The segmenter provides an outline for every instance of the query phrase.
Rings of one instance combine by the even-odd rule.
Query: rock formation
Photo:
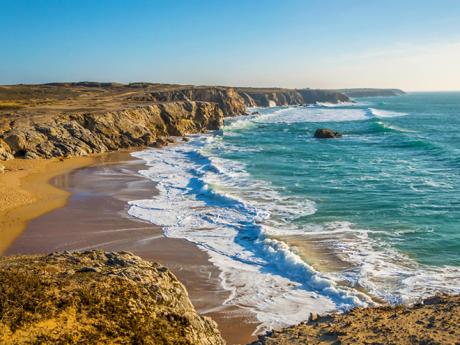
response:
[[[325,90],[303,89],[280,89],[272,88],[274,89],[262,88],[237,88],[238,92],[244,100],[247,106],[260,106],[262,107],[277,106],[314,104],[320,102],[337,103],[351,101],[348,97],[338,92]]]
[[[126,85],[117,83],[82,82],[78,83],[53,83],[42,85],[30,85],[0,86],[0,161],[18,157],[31,159],[58,157],[79,156],[116,150],[122,148],[149,146],[163,147],[162,137],[177,136],[219,129],[222,125],[224,116],[234,116],[247,114],[247,107],[258,106],[279,106],[325,102],[337,103],[349,100],[347,96],[331,91],[304,89],[293,90],[285,89],[267,89],[172,85],[148,83],[134,83]]]
[[[189,133],[196,133],[219,129],[223,122],[223,115],[221,109],[214,103],[182,101],[168,103],[156,104],[116,111],[79,113],[29,121],[15,121],[8,130],[0,134],[3,139],[0,143],[0,158],[7,159],[14,157],[33,158],[44,158],[74,156],[84,156],[89,154],[106,152],[124,148],[155,145],[158,138],[165,136],[182,136]]]
[[[142,100],[156,103],[165,102],[188,101],[196,101],[216,103],[222,111],[225,116],[233,116],[246,114],[246,105],[244,99],[238,94],[234,88],[216,87],[198,87],[193,86],[189,87],[177,87],[163,90],[147,91],[143,96],[134,96],[135,100],[143,99]]]
[[[334,314],[323,316],[311,315],[309,321],[278,331],[273,331],[259,337],[259,340],[250,345],[293,345],[316,344],[354,344],[358,345],[371,344],[399,344],[403,345],[420,344],[458,344],[460,336],[460,296],[437,296],[427,299],[423,302],[412,306],[403,305],[395,307],[357,308],[346,314]]]
[[[314,136],[316,138],[338,138],[342,137],[342,134],[339,132],[326,128],[320,128],[315,131]]]
[[[224,344],[216,325],[211,319],[199,316],[193,307],[183,286],[168,269],[158,264],[145,261],[138,257],[126,252],[119,253],[96,251],[88,251],[80,253],[56,253],[45,256],[21,256],[0,258],[0,343],[5,344],[175,344],[210,345]]]

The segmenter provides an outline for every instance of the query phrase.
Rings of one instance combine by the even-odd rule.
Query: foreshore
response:
[[[47,182],[52,178],[83,167],[89,166],[96,162],[96,157],[79,157],[62,160],[56,159],[51,159],[47,160],[43,159],[32,160],[18,159],[1,162],[5,169],[4,173],[0,174],[0,255],[4,252],[24,229],[29,221],[55,209],[64,206],[71,193],[57,187]]]
[[[21,180],[24,189],[33,182],[34,186],[30,193],[36,191],[38,197],[41,190],[50,190],[49,196],[36,202],[42,205],[42,212],[30,215],[25,208],[30,206],[18,206],[24,216],[21,227],[16,230],[8,245],[3,239],[9,238],[2,232],[2,241],[5,245],[4,255],[44,253],[67,250],[102,249],[108,251],[129,251],[147,260],[158,262],[168,267],[186,287],[192,302],[199,313],[212,318],[216,321],[223,336],[229,344],[244,344],[254,340],[253,333],[257,325],[255,317],[244,309],[231,306],[223,306],[223,302],[228,298],[229,292],[223,289],[220,283],[219,272],[208,260],[207,254],[185,240],[165,238],[160,227],[130,217],[127,212],[128,206],[127,201],[152,197],[156,192],[154,184],[140,175],[138,171],[145,167],[142,161],[135,159],[127,152],[117,152],[88,158],[69,159],[55,164],[63,166],[61,170],[46,169],[48,161],[23,161],[24,166],[32,171]],[[34,206],[34,200],[31,196],[29,203]],[[14,172],[8,171],[3,177]],[[13,187],[9,192],[14,195]]]

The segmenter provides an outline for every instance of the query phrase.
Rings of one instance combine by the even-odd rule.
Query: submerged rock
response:
[[[129,252],[111,253],[99,251],[87,251],[79,253],[55,253],[45,256],[17,256],[0,258],[0,344],[178,344],[219,345],[225,344],[214,321],[206,317],[199,316],[190,301],[184,287],[168,269],[156,263],[147,262]]]
[[[314,136],[316,138],[338,138],[342,137],[342,134],[339,132],[326,128],[320,128],[315,131]]]

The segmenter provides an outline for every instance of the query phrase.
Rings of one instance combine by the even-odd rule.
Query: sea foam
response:
[[[367,305],[372,302],[366,295],[339,285],[307,264],[284,243],[269,236],[269,231],[289,222],[289,217],[295,217],[302,213],[307,215],[315,212],[314,202],[286,200],[267,184],[260,181],[252,180],[242,166],[220,158],[206,156],[206,152],[216,139],[212,136],[195,137],[190,143],[158,150],[154,149],[132,154],[143,159],[150,168],[140,173],[156,182],[159,195],[153,199],[130,201],[129,214],[163,226],[166,236],[187,239],[208,252],[211,261],[221,270],[222,286],[232,292],[226,303],[239,306],[254,312],[261,323],[260,330],[294,324],[306,319],[310,312],[325,312],[339,309],[344,310],[357,306]],[[252,196],[250,203],[244,191]]]
[[[388,128],[384,119],[408,114],[367,108],[314,106],[310,107],[280,107],[268,109],[256,109],[260,114],[226,120],[226,127],[220,133],[193,137],[191,142],[162,149],[150,149],[133,155],[144,160],[149,168],[140,173],[156,182],[159,195],[152,199],[131,201],[129,214],[162,226],[167,236],[189,240],[208,253],[211,261],[221,270],[222,286],[232,293],[225,303],[253,311],[261,323],[258,331],[294,324],[307,319],[309,311],[320,313],[374,304],[368,296],[374,296],[392,303],[408,302],[440,291],[460,294],[460,272],[458,268],[446,266],[440,267],[424,266],[375,238],[376,230],[360,229],[346,221],[309,224],[299,227],[294,225],[295,218],[313,216],[317,210],[317,204],[305,197],[287,196],[268,182],[253,178],[247,171],[245,165],[235,160],[223,158],[222,152],[235,153],[258,151],[256,146],[235,146],[222,140],[224,135],[237,136],[254,127],[283,123],[369,121],[387,130],[405,131],[398,127]],[[319,243],[348,266],[344,269],[330,272],[319,272],[304,261],[297,252],[279,238],[292,235],[303,236]],[[376,179],[375,175],[360,178]]]

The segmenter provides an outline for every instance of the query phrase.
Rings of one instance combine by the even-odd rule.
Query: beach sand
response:
[[[82,167],[88,166],[94,163],[95,158],[74,158],[61,161],[57,159],[45,160],[39,159],[33,160],[16,159],[0,163],[5,167],[5,172],[0,174],[0,256],[24,229],[28,221],[32,219],[40,216],[56,208],[64,206],[70,194],[68,191],[60,189],[48,183],[49,180],[54,177]]]
[[[221,305],[228,298],[229,292],[222,289],[219,278],[219,270],[209,263],[207,254],[185,240],[165,238],[160,227],[134,218],[127,214],[129,200],[151,198],[156,192],[153,182],[142,177],[137,172],[145,167],[141,161],[133,158],[127,153],[111,153],[84,162],[93,166],[71,171],[72,167],[69,159],[69,168],[59,171],[51,181],[51,186],[43,186],[49,178],[37,177],[34,183],[42,185],[42,189],[52,190],[56,200],[52,207],[54,211],[33,214],[27,220],[39,216],[31,221],[22,233],[4,253],[8,255],[23,253],[44,253],[64,250],[101,249],[109,251],[125,250],[133,252],[145,259],[159,262],[171,269],[188,290],[192,302],[199,313],[211,317],[217,322],[222,333],[228,344],[245,344],[256,338],[251,335],[257,325],[254,316],[244,309]]]

